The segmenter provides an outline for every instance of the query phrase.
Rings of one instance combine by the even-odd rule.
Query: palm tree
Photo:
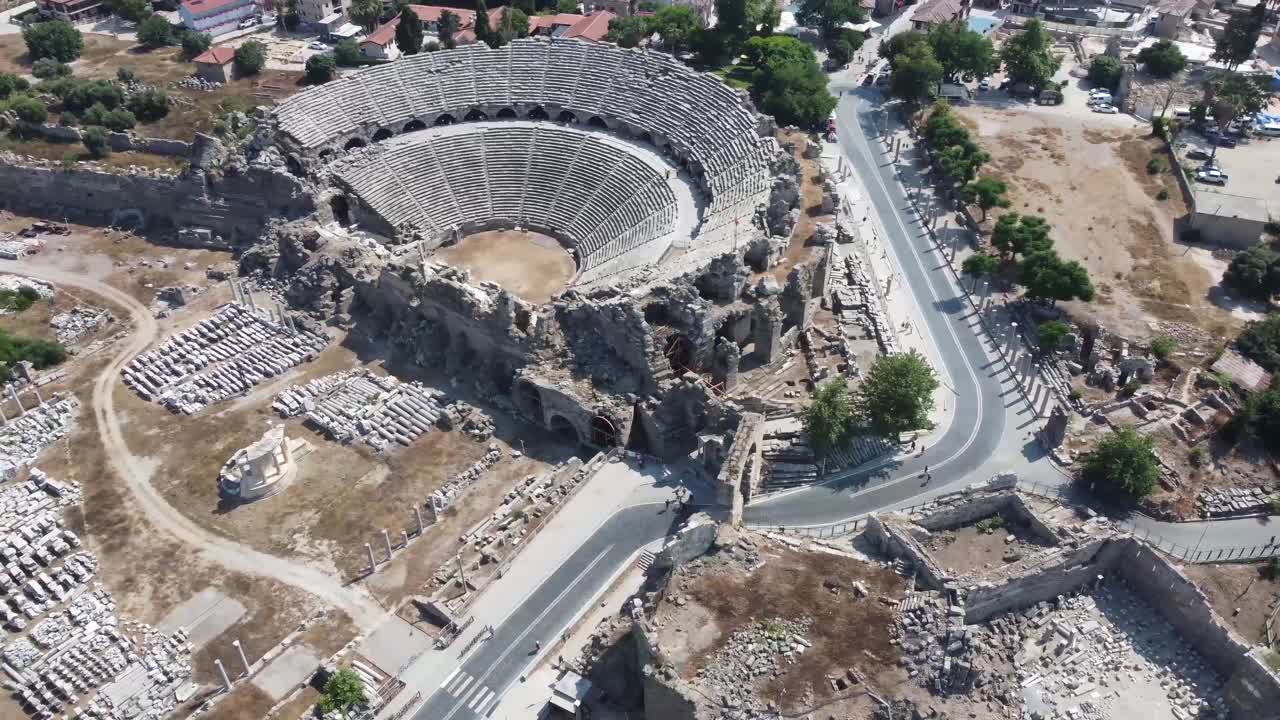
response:
[[[353,20],[369,33],[375,28],[384,8],[381,0],[352,0],[348,11],[352,20]]]

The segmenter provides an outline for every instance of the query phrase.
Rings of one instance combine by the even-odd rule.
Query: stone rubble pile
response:
[[[869,272],[859,251],[852,250],[843,253],[844,271],[833,276],[833,309],[846,337],[875,337],[882,351],[886,355],[898,354],[899,350],[897,333],[886,315],[875,281]],[[852,358],[852,352],[846,352],[846,356]]]
[[[293,417],[305,414],[308,424],[334,440],[345,443],[360,439],[375,449],[383,450],[394,444],[407,446],[436,425],[446,429],[445,394],[415,381],[402,382],[391,376],[379,376],[362,369],[321,377],[304,385],[285,389],[273,400],[272,407],[281,417]]]
[[[56,315],[50,319],[50,325],[55,331],[58,342],[67,345],[75,342],[114,320],[113,316],[108,310],[82,306],[77,306],[69,311]]]
[[[115,604],[107,590],[88,584],[99,568],[93,552],[75,551],[81,544],[76,534],[62,525],[62,509],[79,503],[79,490],[75,483],[54,481],[35,468],[27,481],[0,483],[0,620],[10,633],[23,633],[0,648],[0,669],[14,696],[30,716],[43,719],[62,715],[103,720],[165,717],[176,705],[175,688],[191,681],[190,647],[183,630],[169,636],[120,620],[114,613]],[[130,698],[116,708],[111,698]],[[141,642],[134,640],[136,633],[144,636]],[[121,692],[111,692],[118,682]]]
[[[1151,694],[1150,701],[1166,706],[1174,718],[1227,718],[1229,714],[1222,693],[1222,681],[1158,613],[1119,582],[1113,582],[1096,592],[1039,604],[1019,613],[1004,617],[994,643],[1018,649],[1015,660],[1023,697],[1032,718],[1109,718],[1120,692]]]
[[[212,92],[222,88],[222,83],[206,80],[196,75],[191,75],[174,82],[175,86],[180,88],[205,92]]]
[[[1201,517],[1216,517],[1270,512],[1270,503],[1276,499],[1277,495],[1255,487],[1248,488],[1230,487],[1213,487],[1202,489],[1197,496],[1196,503]]]
[[[777,708],[771,703],[765,703],[753,689],[755,683],[775,677],[785,671],[785,667],[795,662],[812,645],[806,638],[813,621],[808,618],[793,620],[774,618],[731,634],[727,643],[696,671],[699,681],[711,690],[727,716],[745,717],[776,716]]]
[[[0,429],[0,481],[12,479],[20,468],[33,460],[44,449],[70,432],[80,405],[73,395],[60,398],[56,396],[35,408],[27,410],[19,418],[9,418],[7,423]]]
[[[44,243],[38,239],[18,236],[12,233],[0,233],[0,258],[11,260],[15,260],[40,252],[44,247]]]
[[[223,306],[215,315],[172,337],[161,346],[136,356],[122,371],[124,382],[144,399],[157,401],[172,411],[192,414],[211,404],[245,393],[261,382],[315,358],[329,341],[325,336],[305,331],[297,331],[266,318],[253,309],[234,303]]]
[[[456,500],[467,487],[472,484],[501,460],[504,455],[498,443],[490,443],[486,454],[468,468],[452,478],[431,494],[434,506],[441,510],[446,508]]]
[[[949,605],[940,592],[910,592],[900,603],[894,625],[890,629],[890,635],[904,652],[898,663],[922,685],[940,694],[966,694],[985,682],[985,674],[975,667],[978,663],[975,655],[981,635],[980,629],[965,625],[963,608]]]
[[[54,296],[54,290],[51,285],[32,278],[10,274],[0,275],[0,291],[5,291],[16,293],[23,287],[30,288],[43,300],[51,300]]]

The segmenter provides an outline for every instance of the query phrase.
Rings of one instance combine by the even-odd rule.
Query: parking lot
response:
[[[1248,137],[1238,138],[1236,147],[1218,147],[1213,159],[1228,179],[1224,185],[1219,187],[1198,183],[1197,192],[1207,191],[1261,199],[1273,210],[1280,207],[1280,185],[1277,181],[1277,175],[1280,171],[1280,140],[1252,133]],[[1207,162],[1203,159],[1215,150],[1203,134],[1191,129],[1187,129],[1181,132],[1176,143],[1177,154],[1184,168],[1191,170],[1200,168]]]

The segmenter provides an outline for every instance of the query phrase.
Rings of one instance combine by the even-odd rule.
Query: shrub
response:
[[[210,48],[212,40],[210,35],[203,33],[187,31],[182,34],[181,41],[182,53],[187,59],[191,59],[205,52]]]
[[[1174,339],[1167,336],[1161,336],[1152,340],[1150,347],[1152,355],[1158,360],[1162,362],[1167,362],[1178,345]]]
[[[124,66],[117,69],[116,77],[117,81],[123,84],[127,85],[135,83],[137,80],[136,75],[132,69]]]
[[[71,62],[79,57],[83,47],[82,35],[70,23],[58,20],[35,23],[23,30],[23,38],[28,50],[28,55],[31,60],[50,58],[63,62]]]
[[[127,103],[129,110],[141,120],[145,122],[151,122],[165,117],[169,111],[169,97],[164,91],[152,88],[148,88],[130,96]]]
[[[47,79],[72,75],[72,68],[68,65],[52,58],[43,58],[34,62],[32,68],[32,74],[39,79]]]
[[[104,119],[103,125],[109,129],[115,131],[120,132],[136,127],[137,121],[135,114],[126,109],[118,108],[108,112]]]
[[[29,82],[24,78],[12,74],[4,73],[0,73],[0,100],[8,98],[12,93],[24,91],[28,90],[30,86]]]
[[[980,521],[976,524],[976,528],[981,532],[991,534],[996,530],[1005,527],[1005,522],[1002,515],[995,515],[991,517]]]
[[[20,360],[30,361],[37,369],[44,369],[63,362],[66,357],[65,347],[57,343],[45,340],[34,340],[12,335],[0,329],[0,380],[11,380],[13,375],[10,368]]]
[[[59,117],[59,124],[69,127],[73,127],[77,125],[79,121],[75,114],[68,111],[63,111]]]
[[[1093,57],[1090,63],[1088,74],[1089,80],[1095,84],[1111,90],[1115,89],[1122,75],[1122,64],[1118,58],[1100,54]]]
[[[110,153],[109,139],[106,131],[100,127],[90,127],[82,135],[82,141],[90,156],[94,158],[102,158],[107,157]]]
[[[1106,497],[1129,502],[1140,500],[1151,493],[1159,477],[1159,464],[1153,449],[1153,440],[1129,427],[1123,426],[1114,430],[1100,441],[1096,448],[1085,457],[1081,477],[1096,492]]]
[[[264,43],[255,40],[251,40],[236,48],[234,55],[234,61],[237,71],[243,75],[254,75],[260,72],[266,64],[266,47]]]
[[[1161,188],[1156,195],[1156,199],[1161,201],[1166,200],[1171,196],[1167,188]]]
[[[1120,396],[1128,398],[1134,396],[1141,386],[1141,382],[1135,379],[1128,382],[1120,389]]]
[[[334,75],[336,67],[336,61],[330,54],[318,54],[310,57],[306,62],[306,76],[309,83],[316,84],[322,84],[332,79]]]
[[[1186,60],[1177,45],[1167,39],[1158,41],[1154,44],[1142,50],[1137,56],[1138,61],[1144,64],[1148,72],[1157,77],[1170,77],[1185,68]]]
[[[99,103],[92,106],[85,111],[82,116],[84,124],[89,125],[104,125],[109,111],[101,104]]]
[[[1146,166],[1146,169],[1149,174],[1158,174],[1164,170],[1165,166],[1162,160],[1158,157],[1153,156],[1149,160]]]
[[[342,40],[335,46],[333,55],[337,65],[347,67],[357,66],[362,64],[363,60],[358,47],[354,41],[350,40]]]
[[[140,43],[149,48],[157,48],[168,44],[172,39],[174,28],[165,18],[153,13],[139,24],[137,31],[137,37]]]
[[[108,80],[97,80],[87,81],[68,78],[59,82],[54,92],[62,98],[64,109],[79,113],[98,103],[108,110],[121,106],[124,100],[124,93],[118,85]]]
[[[1280,371],[1280,313],[1273,313],[1263,320],[1250,322],[1237,340],[1237,348],[1244,355],[1270,372]]]
[[[34,98],[26,96],[18,96],[10,102],[10,108],[22,122],[34,124],[42,124],[48,117],[48,108],[44,103]]]

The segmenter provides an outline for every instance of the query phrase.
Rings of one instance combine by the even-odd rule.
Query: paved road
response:
[[[876,118],[880,112],[858,95],[844,95],[837,108],[841,152],[862,181],[866,194],[887,235],[882,241],[896,256],[904,279],[922,311],[944,367],[956,391],[954,421],[923,455],[873,466],[838,480],[747,506],[743,520],[754,525],[824,525],[898,503],[939,486],[972,481],[972,476],[994,453],[1013,414],[1025,407],[1005,385],[1010,373],[988,355],[982,338],[970,327],[976,322],[972,309],[922,227],[908,214],[910,205],[887,157],[874,144]],[[933,480],[924,487],[920,475],[927,466]]]
[[[422,689],[424,693],[433,691],[414,716],[418,720],[467,720],[484,716],[494,708],[509,686],[519,681],[525,670],[535,659],[534,642],[540,642],[544,651],[549,651],[561,633],[610,582],[642,546],[664,536],[673,529],[674,514],[666,511],[663,504],[638,505],[621,511],[604,524],[514,610],[505,621],[496,626],[494,637],[478,645],[457,669],[440,681],[438,687]]]
[[[373,629],[386,612],[360,589],[343,585],[340,578],[297,562],[261,552],[201,528],[167,502],[151,484],[148,466],[131,452],[125,440],[114,404],[114,393],[122,368],[128,361],[151,345],[158,335],[157,323],[147,308],[134,298],[116,288],[82,274],[15,262],[0,260],[0,271],[30,276],[59,285],[78,288],[100,296],[127,310],[134,328],[115,355],[94,382],[91,402],[100,438],[111,464],[127,486],[148,520],[160,530],[199,550],[206,559],[233,571],[269,578],[315,595],[328,604],[346,611],[363,631]]]

